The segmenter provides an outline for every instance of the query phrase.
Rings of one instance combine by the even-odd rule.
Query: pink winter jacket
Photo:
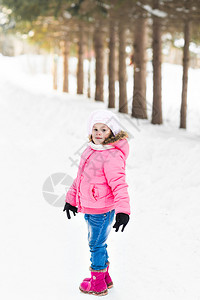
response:
[[[109,211],[115,209],[115,213],[123,213],[130,214],[130,208],[129,197],[127,189],[128,186],[125,177],[125,169],[126,161],[129,151],[129,146],[126,139],[122,139],[112,144],[106,145],[96,145],[91,142],[82,154],[78,171],[77,176],[67,193],[66,198],[66,202],[78,207],[78,212],[90,214],[101,214]]]

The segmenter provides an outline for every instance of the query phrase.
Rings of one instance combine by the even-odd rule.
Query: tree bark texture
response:
[[[127,80],[126,67],[126,29],[122,22],[119,22],[119,28],[118,32],[119,36],[119,112],[126,113],[128,113],[127,92],[127,89],[126,84]]]
[[[68,67],[69,51],[69,41],[63,41],[61,46],[62,46],[63,63],[63,92],[69,93],[68,92]]]
[[[57,77],[58,73],[58,55],[54,53],[53,60],[53,89],[56,90],[57,90],[58,86],[57,87],[58,75]]]
[[[142,18],[137,21],[135,30],[134,51],[134,87],[133,94],[132,115],[133,117],[143,119],[147,119],[147,115],[146,94],[146,52],[147,30],[147,20]]]
[[[162,124],[162,104],[161,85],[161,63],[162,59],[161,44],[161,22],[159,17],[154,16],[153,19],[153,71],[153,98],[152,119],[152,124]],[[158,9],[159,7],[159,2],[158,0],[154,0],[154,9]]]
[[[185,22],[184,31],[184,38],[185,40],[183,52],[183,68],[182,87],[182,99],[180,117],[180,128],[182,128],[186,129],[187,110],[187,96],[188,78],[189,60],[189,51],[190,33],[190,25],[189,21],[187,21]]]
[[[115,108],[115,46],[116,36],[115,27],[115,23],[114,21],[110,21],[109,36],[110,34],[109,47],[109,64],[108,68],[109,74],[109,96],[108,107],[111,108]]]
[[[84,37],[83,26],[80,25],[79,28],[79,33],[78,50],[78,59],[77,76],[77,94],[83,94],[84,76],[83,68],[84,50]]]
[[[95,30],[94,33],[94,45],[96,60],[96,71],[95,69],[96,75],[96,85],[95,96],[95,100],[100,101],[104,101],[104,34],[100,24]]]
[[[89,99],[91,96],[91,64],[92,48],[92,38],[90,33],[88,36],[88,82],[87,95]]]

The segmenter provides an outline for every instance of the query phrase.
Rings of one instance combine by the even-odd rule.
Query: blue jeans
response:
[[[111,230],[111,226],[114,218],[115,213],[115,209],[111,211],[106,213],[100,214],[85,214],[85,216],[84,216],[88,226],[88,239],[91,255],[90,262],[91,260],[91,268],[94,270],[101,270],[106,268],[107,266],[108,259],[107,246],[106,241]]]

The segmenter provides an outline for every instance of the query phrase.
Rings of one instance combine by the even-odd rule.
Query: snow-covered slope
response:
[[[72,177],[76,177],[77,167],[71,162],[78,159],[87,139],[86,120],[92,110],[106,107],[105,103],[97,103],[83,96],[78,96],[51,91],[51,77],[39,74],[30,74],[23,68],[24,58],[10,58],[0,57],[0,169],[1,181],[0,222],[1,244],[0,267],[0,298],[6,300],[16,299],[25,300],[88,299],[92,297],[80,293],[78,287],[83,278],[89,276],[89,251],[87,243],[87,230],[82,214],[68,220],[60,207],[50,205],[43,197],[42,190],[45,180],[53,173],[64,173]],[[180,74],[180,67],[164,65],[164,95],[163,114],[165,118],[165,124],[161,126],[152,126],[149,121],[136,121],[122,114],[118,114],[121,122],[125,129],[130,132],[130,153],[127,163],[127,179],[131,201],[132,213],[130,222],[123,233],[112,231],[109,237],[108,244],[111,265],[110,270],[115,286],[105,298],[116,300],[128,299],[145,300],[199,300],[200,294],[199,282],[200,278],[200,206],[199,202],[200,186],[200,137],[198,129],[200,117],[198,86],[195,90],[190,86],[188,103],[190,103],[189,110],[190,129],[186,131],[177,129],[179,104],[176,93],[180,83],[180,78],[175,82],[176,75]],[[199,77],[199,70],[191,70],[193,82]],[[148,99],[151,97],[151,73],[149,73]],[[57,186],[55,193],[65,193],[63,186]],[[75,89],[74,78],[71,77],[70,86],[71,90]],[[172,79],[175,83],[170,90],[167,86]],[[172,70],[175,71],[173,79],[169,74]],[[169,101],[167,106],[167,96]]]

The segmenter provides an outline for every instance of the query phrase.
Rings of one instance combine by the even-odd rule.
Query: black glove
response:
[[[77,207],[73,206],[66,202],[64,207],[63,211],[66,211],[67,217],[68,219],[72,219],[71,218],[69,211],[71,210],[73,213],[75,217],[77,212]]]
[[[122,213],[117,213],[116,216],[116,221],[113,227],[114,228],[116,228],[115,232],[118,232],[120,226],[123,225],[122,229],[121,231],[123,232],[125,227],[128,223],[130,218],[128,214]]]

